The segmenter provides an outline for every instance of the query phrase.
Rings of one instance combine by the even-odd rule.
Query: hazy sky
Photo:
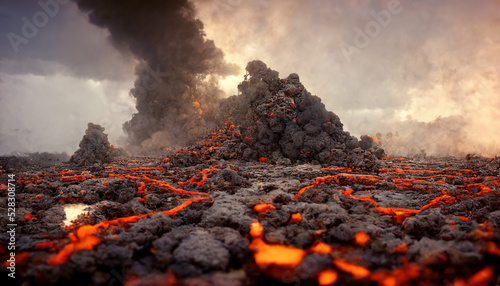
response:
[[[0,118],[0,154],[9,154],[14,151],[25,152],[66,152],[71,155],[77,148],[89,121],[101,124],[106,127],[111,139],[116,140],[123,135],[121,124],[130,118],[134,110],[134,103],[128,94],[134,80],[133,67],[131,59],[122,55],[113,48],[107,39],[107,32],[88,23],[86,19],[73,2],[60,0],[60,2],[43,0],[42,3],[57,3],[58,10],[53,5],[49,7],[50,15],[35,1],[21,0],[3,0],[0,5],[0,103],[2,107]],[[38,30],[29,29],[30,24]]]
[[[398,132],[406,148],[411,145],[427,149],[428,153],[442,154],[476,152],[488,155],[500,154],[500,96],[500,0],[471,1],[467,0],[359,0],[355,1],[297,0],[194,0],[200,19],[204,22],[207,35],[225,52],[227,60],[243,68],[249,60],[260,59],[284,77],[293,72],[298,73],[307,89],[322,98],[327,108],[338,114],[346,129],[355,135]],[[88,24],[73,2],[59,0],[59,11],[46,19],[37,12],[44,11],[37,1],[7,0],[0,3],[0,101],[3,109],[0,118],[0,155],[16,151],[63,151],[73,153],[89,121],[105,125],[113,141],[122,136],[121,126],[134,112],[134,103],[128,93],[134,82],[133,60],[129,56],[120,54],[107,39],[107,31]],[[18,43],[18,54],[7,35],[12,32],[23,37],[23,16],[32,23],[34,19],[42,26],[24,43]],[[243,77],[234,77],[223,82],[222,87],[229,93],[235,93],[237,84]]]

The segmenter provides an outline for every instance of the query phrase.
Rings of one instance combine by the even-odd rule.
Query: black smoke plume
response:
[[[136,107],[138,111],[131,120],[124,124],[124,129],[129,136],[132,144],[150,148],[172,145],[184,144],[206,130],[212,108],[218,101],[222,91],[218,88],[218,77],[228,75],[235,70],[233,66],[225,62],[223,52],[215,46],[214,42],[205,38],[202,22],[195,18],[194,6],[186,0],[151,0],[147,1],[133,0],[78,0],[79,9],[88,12],[89,22],[108,29],[112,43],[123,52],[131,54],[139,63],[136,69],[137,79],[131,91],[136,100]]]

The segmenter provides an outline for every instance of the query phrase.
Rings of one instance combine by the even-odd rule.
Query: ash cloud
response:
[[[500,139],[496,136],[500,131],[498,108],[499,104],[500,59],[498,55],[500,18],[498,14],[500,2],[492,0],[477,2],[466,1],[408,0],[398,1],[403,11],[392,15],[388,24],[357,53],[353,53],[349,62],[345,57],[340,47],[343,42],[355,47],[356,26],[365,31],[365,24],[375,20],[372,14],[386,10],[393,0],[331,1],[245,1],[201,0],[196,2],[200,17],[205,22],[207,34],[225,51],[228,60],[243,64],[257,57],[284,74],[295,72],[301,75],[301,79],[311,92],[320,95],[327,108],[338,114],[348,131],[356,135],[367,133],[399,134],[399,145],[397,149],[385,148],[391,155],[410,155],[421,151],[416,148],[425,148],[428,155],[458,155],[474,152],[490,155],[500,154]],[[449,136],[450,129],[446,125],[453,130],[453,136]]]
[[[140,145],[149,149],[184,144],[207,130],[211,112],[223,93],[218,87],[218,78],[232,73],[236,69],[224,61],[222,51],[216,47],[213,41],[206,39],[202,22],[196,18],[194,6],[186,0],[164,1],[160,0],[146,1],[129,0],[125,1],[78,0],[78,4],[81,10],[87,13],[90,22],[108,30],[113,45],[123,52],[132,55],[139,63],[136,69],[136,81],[131,93],[136,100],[137,113],[133,115],[132,119],[124,124],[124,129],[128,134],[133,144]]]

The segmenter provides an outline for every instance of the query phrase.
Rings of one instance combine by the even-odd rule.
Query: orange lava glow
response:
[[[29,213],[25,214],[24,218],[24,222],[28,221],[33,219],[33,215]]]
[[[256,264],[262,267],[265,267],[272,264],[284,267],[294,267],[299,265],[306,253],[304,250],[290,246],[280,245],[271,245],[264,242],[261,237],[263,233],[263,226],[258,222],[253,222],[251,225],[250,235],[254,238],[248,248],[255,250],[254,257]]]
[[[399,208],[391,208],[377,207],[373,209],[375,210],[373,211],[378,212],[393,216],[396,221],[396,222],[401,223],[407,218],[412,216],[415,214],[420,212],[420,210],[409,209]]]
[[[413,264],[409,265],[406,265],[402,268],[391,271],[380,271],[372,274],[370,279],[377,282],[379,286],[390,286],[407,285],[408,282],[421,276],[420,270],[418,265]]]
[[[397,249],[395,249],[397,253],[404,253],[406,252],[408,248],[406,243],[404,242],[402,243],[395,248]]]
[[[322,171],[326,171],[339,172],[339,171],[342,172],[352,172],[352,169],[350,168],[339,167],[335,168],[321,168]]]
[[[85,225],[79,228],[76,232],[69,235],[70,243],[65,246],[55,257],[50,257],[47,262],[47,264],[52,265],[59,265],[66,262],[73,253],[79,250],[91,250],[97,245],[101,243],[100,239],[95,236],[95,234],[100,227],[102,227],[102,223],[95,225]]]
[[[456,202],[456,199],[453,197],[447,195],[443,195],[441,196],[436,198],[431,201],[426,205],[421,208],[421,210],[423,210],[432,206],[438,205],[441,201],[442,202],[446,204],[451,204]]]
[[[487,252],[493,255],[500,256],[500,247],[498,247],[494,242],[490,242],[487,244],[486,251]]]
[[[325,182],[330,182],[327,180],[335,180],[338,184],[337,175],[331,175],[333,176],[318,177],[313,184],[307,186],[299,190],[298,195],[302,195],[306,190],[311,188],[316,187],[320,184],[325,184]]]
[[[492,190],[492,189],[480,183],[475,183],[477,184],[470,184],[465,187],[470,190],[475,190],[476,188],[480,192],[476,193],[476,196],[480,196],[485,195],[493,191]]]
[[[85,225],[80,227],[74,232],[69,235],[70,243],[64,246],[64,248],[58,252],[56,256],[51,257],[47,260],[47,264],[52,265],[59,265],[66,262],[73,253],[80,250],[92,250],[97,245],[101,243],[101,240],[96,236],[99,230],[103,229],[105,230],[110,226],[132,223],[157,213],[149,213],[142,215],[125,217],[99,223],[95,225]],[[174,215],[193,202],[209,199],[206,197],[199,197],[197,198],[189,199],[178,206],[168,211],[162,212],[160,214]]]
[[[321,285],[330,285],[336,282],[338,278],[338,275],[336,271],[331,269],[326,269],[328,270],[321,271],[318,275],[318,284]]]
[[[185,182],[178,182],[177,184],[181,186],[183,185],[187,185],[191,183],[192,183],[198,186],[199,187],[203,185],[208,178],[207,173],[208,173],[217,168],[219,168],[219,165],[215,165],[208,169],[205,169],[192,178]],[[197,181],[196,180],[195,178],[199,176],[202,176],[201,180]]]
[[[47,242],[41,243],[36,244],[36,248],[39,249],[45,249],[54,247],[55,243],[51,241]]]
[[[370,237],[366,232],[362,231],[357,233],[356,233],[354,237],[355,241],[356,244],[360,246],[364,247],[370,238]]]
[[[138,188],[138,190],[137,195],[141,197],[144,197],[145,196],[147,192],[145,184],[142,182],[141,182]]]
[[[263,233],[263,228],[261,224],[257,222],[253,222],[251,225],[250,235],[255,238],[256,237],[260,237]]]
[[[494,235],[493,228],[490,224],[486,223],[482,223],[478,229],[473,230],[473,234],[476,239],[484,239],[489,240],[493,239]]]
[[[316,178],[314,183],[303,188],[299,190],[298,195],[301,195],[308,189],[316,187],[321,184],[330,184],[334,182],[339,185],[346,186],[350,186],[354,184],[361,184],[370,186],[374,185],[378,182],[380,182],[380,178],[370,175],[351,174],[343,173],[339,173],[341,174],[321,177]]]
[[[355,279],[362,279],[367,277],[370,276],[371,272],[366,268],[355,264],[344,261],[342,260],[336,259],[332,261],[334,265],[341,270],[354,276]]]
[[[323,242],[318,241],[313,244],[313,246],[309,249],[313,252],[320,254],[327,254],[331,253],[332,249],[333,248],[329,245]]]
[[[295,213],[293,215],[292,213],[289,223],[291,223],[289,224],[298,223],[302,221],[302,217],[300,213]]]
[[[304,250],[297,248],[289,246],[281,245],[271,245],[266,243],[260,238],[255,238],[249,246],[249,248],[255,251],[254,256],[255,262],[260,266],[264,267],[272,264],[285,267],[295,267],[299,265],[306,253]]]
[[[258,204],[253,207],[254,211],[263,213],[267,213],[271,210],[275,210],[276,209],[272,204],[268,203],[264,204]]]
[[[475,274],[469,279],[467,285],[470,286],[485,286],[490,285],[490,283],[493,277],[494,273],[493,268],[489,266],[486,267]]]
[[[80,175],[68,176],[64,176],[63,174],[62,179],[62,181],[65,182],[84,181],[88,179],[94,179],[97,177],[93,176],[86,176]]]

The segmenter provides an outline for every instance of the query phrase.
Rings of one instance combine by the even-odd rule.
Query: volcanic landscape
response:
[[[319,97],[310,94],[301,83],[297,73],[282,79],[262,62],[254,61],[247,64],[247,77],[239,86],[239,95],[223,100],[218,108],[217,127],[179,150],[164,150],[164,155],[138,156],[111,145],[103,127],[90,123],[77,151],[70,159],[52,154],[34,154],[30,157],[1,157],[1,213],[8,213],[8,175],[15,174],[16,209],[16,282],[22,285],[392,285],[500,285],[500,157],[488,158],[482,156],[391,158],[386,155],[381,141],[371,136],[354,137],[345,131],[338,116],[326,110]],[[0,256],[4,262],[9,258],[8,216],[1,215]],[[71,221],[69,215],[73,209],[80,209],[79,215]],[[7,262],[0,269],[3,278],[9,273]]]

